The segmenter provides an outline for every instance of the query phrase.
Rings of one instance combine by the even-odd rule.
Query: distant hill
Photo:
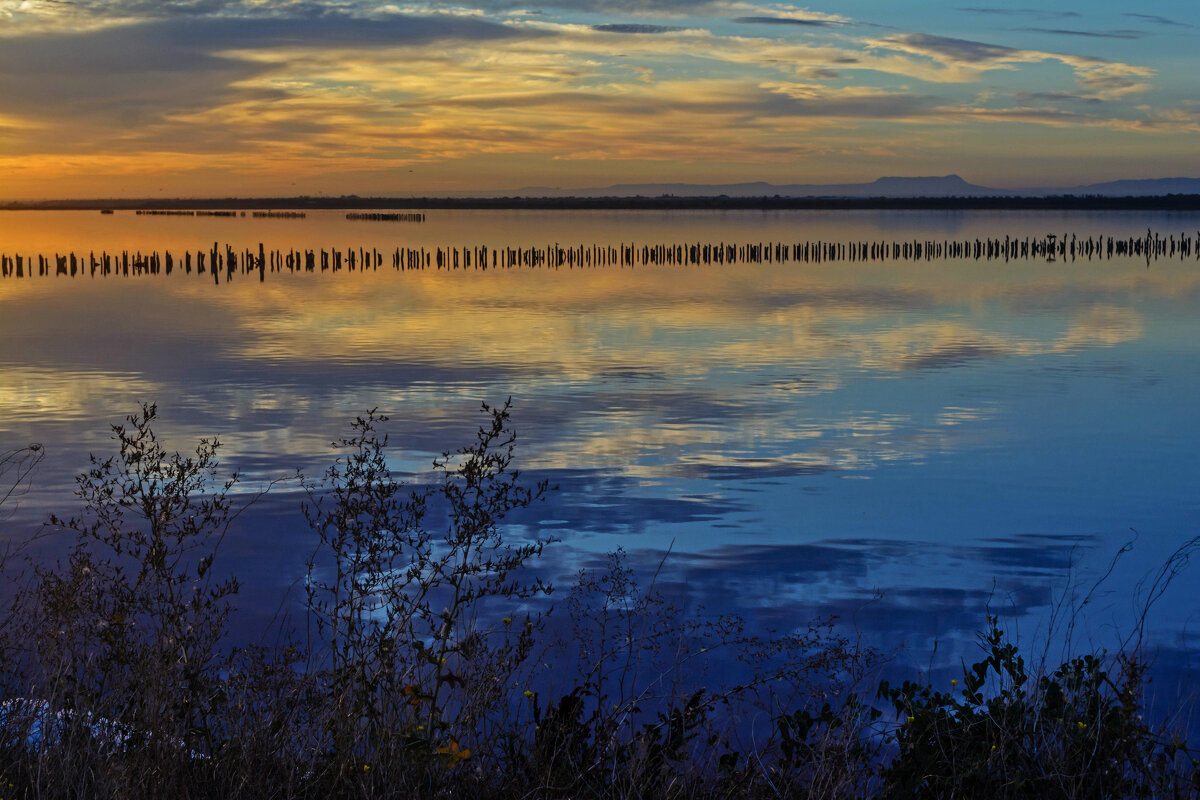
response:
[[[1012,192],[969,184],[957,174],[938,177],[884,177],[867,184],[794,184],[776,185],[762,181],[730,184],[653,183],[641,184],[619,184],[603,187],[576,189],[564,189],[545,187],[527,187],[517,191],[515,196],[534,197],[591,197],[654,196],[671,195],[681,197],[711,197],[716,196],[743,197],[894,197],[949,196],[1006,196]]]
[[[527,187],[516,191],[494,192],[476,196],[555,197],[720,197],[775,197],[880,198],[953,197],[1040,197],[1061,195],[1118,197],[1137,196],[1159,196],[1171,194],[1200,194],[1200,178],[1169,178],[1138,180],[1125,180],[1069,187],[1045,187],[1022,189],[1001,189],[972,184],[955,174],[946,176],[882,177],[870,183],[852,184],[773,184],[761,181],[728,184],[657,183],[635,184],[617,184],[604,187],[585,188]]]
[[[1137,196],[1161,196],[1173,194],[1200,194],[1200,178],[1169,178],[1130,180],[1121,180],[1066,188],[1027,190],[1042,195],[1070,194],[1078,196],[1091,195],[1114,197]]]

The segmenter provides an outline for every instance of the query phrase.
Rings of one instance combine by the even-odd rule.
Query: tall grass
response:
[[[132,797],[837,798],[962,797],[1043,798],[1199,796],[1197,772],[1186,742],[1141,718],[1147,668],[1137,648],[1074,655],[1058,668],[1031,673],[1020,650],[990,617],[981,636],[981,656],[947,692],[922,681],[880,682],[882,657],[826,620],[801,620],[784,635],[763,637],[734,615],[700,617],[672,603],[653,576],[641,582],[618,550],[601,568],[581,571],[553,613],[536,566],[551,537],[511,539],[504,521],[513,512],[541,502],[554,487],[525,481],[514,466],[509,404],[490,409],[472,442],[435,460],[433,479],[414,487],[397,483],[387,465],[386,419],[371,411],[354,421],[322,479],[307,483],[303,514],[311,530],[300,620],[276,624],[263,645],[228,645],[239,585],[221,560],[221,541],[240,511],[233,501],[238,476],[221,471],[217,440],[202,440],[191,455],[167,452],[153,431],[158,410],[148,405],[112,429],[116,453],[94,458],[75,486],[80,510],[47,523],[71,545],[54,564],[5,558],[9,600],[0,629],[0,798]],[[41,454],[33,448],[0,458],[1,499],[27,484]],[[714,680],[708,668],[719,661],[740,663],[736,682]]]

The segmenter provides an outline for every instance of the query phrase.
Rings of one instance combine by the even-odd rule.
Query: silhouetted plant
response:
[[[982,636],[983,659],[963,669],[962,686],[952,693],[907,681],[897,688],[883,682],[879,694],[891,702],[901,721],[895,732],[898,754],[885,771],[887,797],[1046,798],[1140,798],[1176,796],[1188,790],[1184,769],[1191,760],[1176,762],[1187,753],[1179,741],[1165,740],[1143,720],[1140,708],[1146,667],[1135,654],[1087,655],[1074,658],[1050,674],[1031,679],[1016,645],[1008,640],[995,617],[988,617],[988,628]]]
[[[69,536],[67,557],[56,565],[36,564],[32,584],[19,586],[7,632],[22,646],[5,654],[6,685],[3,725],[7,738],[8,771],[24,775],[30,791],[49,796],[122,795],[161,772],[179,778],[185,773],[166,765],[188,763],[213,750],[224,712],[220,645],[238,586],[234,579],[218,577],[213,565],[220,541],[235,514],[229,496],[238,476],[218,479],[217,440],[201,440],[194,457],[167,452],[153,431],[156,406],[148,405],[112,429],[118,453],[105,459],[92,456],[88,471],[77,478],[75,491],[83,506],[79,515],[66,519],[50,516],[50,534]],[[41,769],[46,758],[58,769]]]
[[[506,515],[543,498],[550,487],[544,482],[526,488],[512,464],[515,435],[509,427],[509,402],[501,408],[481,407],[489,417],[473,444],[434,460],[437,483],[410,489],[393,480],[386,458],[387,437],[376,430],[386,418],[371,412],[352,423],[353,434],[339,443],[347,452],[328,471],[324,485],[311,487],[305,515],[320,541],[308,564],[307,603],[327,664],[332,755],[343,775],[368,758],[424,758],[452,766],[470,755],[468,747],[491,707],[506,701],[500,683],[529,654],[535,618],[528,616],[518,625],[489,622],[482,614],[497,602],[519,603],[550,592],[551,587],[521,572],[548,542],[542,538],[515,545],[507,543],[501,526]],[[435,534],[428,527],[427,516],[432,499],[445,514],[445,533]]]
[[[38,642],[38,663],[45,671],[46,688],[74,708],[94,710],[133,726],[130,736],[155,735],[201,744],[209,728],[209,716],[218,697],[218,646],[231,609],[228,599],[239,590],[236,579],[217,577],[212,568],[218,545],[233,515],[229,494],[239,476],[218,480],[217,440],[201,440],[193,457],[167,452],[151,428],[158,410],[147,404],[124,425],[112,426],[119,454],[102,460],[93,455],[89,470],[78,478],[76,492],[84,507],[81,515],[64,520],[52,515],[51,523],[76,537],[66,565],[40,571],[37,601],[44,625],[58,634],[50,640]]]
[[[535,732],[526,750],[522,739],[512,744],[511,769],[555,797],[683,797],[711,791],[739,796],[794,789],[804,781],[854,788],[870,781],[844,778],[853,768],[870,773],[875,748],[861,735],[869,716],[848,690],[877,664],[877,654],[836,635],[828,622],[815,621],[798,632],[766,637],[747,634],[745,623],[735,615],[708,617],[698,609],[685,610],[658,589],[658,571],[647,587],[641,585],[618,549],[601,569],[581,571],[567,601],[572,627],[570,638],[560,643],[552,661],[566,665],[562,678],[576,683],[556,701],[543,706],[539,692],[528,692]],[[793,729],[784,724],[764,732],[746,726],[750,717],[774,719],[799,705],[823,702],[838,737],[786,737]],[[709,670],[720,657],[741,663],[740,680],[710,688]],[[800,758],[799,739],[809,746],[810,758]],[[779,750],[791,746],[787,757]],[[835,713],[829,703],[841,704]]]
[[[10,539],[5,531],[0,543],[0,575],[6,580],[0,595],[0,603],[6,608],[0,618],[0,692],[13,676],[7,672],[16,665],[11,649],[20,643],[19,637],[15,636],[19,623],[14,617],[16,610],[9,605],[19,599],[19,592],[14,591],[16,579],[13,568],[14,557],[19,553],[21,542]],[[44,448],[38,443],[0,453],[0,522],[4,521],[6,515],[15,510],[17,499],[29,490],[33,474],[45,456]]]
[[[39,444],[33,444],[28,446],[0,452],[0,510],[11,510],[16,499],[28,490],[32,474],[45,456],[44,448]]]

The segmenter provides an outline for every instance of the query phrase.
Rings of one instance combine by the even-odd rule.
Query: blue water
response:
[[[318,478],[352,416],[375,407],[392,417],[393,467],[418,481],[440,451],[467,443],[479,421],[478,404],[513,398],[520,466],[560,486],[547,503],[520,517],[514,535],[558,536],[540,568],[561,582],[617,546],[648,569],[670,551],[660,584],[695,606],[744,613],[754,624],[786,630],[830,613],[902,662],[947,669],[973,654],[973,638],[989,610],[1033,643],[1089,592],[1125,543],[1134,543],[1079,613],[1078,639],[1110,648],[1132,631],[1147,593],[1144,580],[1199,530],[1200,261],[1158,261],[846,263],[537,271],[272,275],[217,286],[192,274],[109,280],[46,278],[0,281],[0,450],[40,441],[48,453],[27,493],[3,510],[0,537],[22,539],[50,512],[72,512],[71,481],[91,453],[111,453],[108,426],[149,400],[160,405],[160,431],[172,447],[188,450],[200,436],[220,436],[224,463],[243,472],[246,496],[297,470]],[[348,222],[335,212],[317,212],[302,220],[159,218],[74,212],[0,213],[0,252],[29,254],[97,250],[210,250],[214,240],[241,249],[322,247],[527,246],[703,241],[786,242],[1061,234],[1133,236],[1198,230],[1200,216],[1141,213],[751,212],[470,212],[430,212],[424,224]],[[241,517],[222,555],[243,581],[247,627],[268,617],[300,576],[314,538],[298,515],[299,486],[283,482]],[[1197,573],[1184,570],[1149,614],[1149,641],[1170,682],[1197,671]]]

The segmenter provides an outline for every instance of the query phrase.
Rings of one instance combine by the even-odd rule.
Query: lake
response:
[[[696,607],[743,613],[758,625],[787,629],[825,613],[921,668],[952,668],[975,653],[974,637],[989,610],[1032,641],[1051,624],[1063,599],[1083,598],[1127,542],[1133,542],[1084,608],[1077,636],[1110,647],[1131,631],[1154,571],[1200,529],[1200,260],[1185,258],[855,260],[621,267],[394,271],[393,248],[607,246],[698,242],[779,243],[1024,237],[1185,235],[1200,228],[1200,215],[1138,212],[858,212],[430,211],[421,223],[346,220],[344,211],[310,212],[303,219],[0,211],[0,254],[156,251],[265,250],[376,248],[387,256],[376,270],[235,276],[218,284],[198,274],[0,279],[0,450],[40,441],[47,453],[28,493],[4,509],[3,538],[22,539],[49,513],[73,511],[72,480],[92,454],[112,453],[108,426],[150,401],[160,406],[159,431],[173,448],[189,450],[201,436],[219,436],[224,464],[243,472],[246,496],[297,470],[317,479],[336,453],[329,445],[367,408],[389,415],[393,469],[419,480],[435,455],[471,440],[481,402],[512,400],[521,469],[560,487],[547,502],[517,519],[516,535],[554,535],[542,568],[560,582],[619,546],[644,570],[665,561],[659,584]],[[241,517],[222,555],[244,582],[241,604],[265,619],[299,578],[314,540],[299,515],[300,488],[285,482]],[[1149,614],[1150,639],[1169,682],[1197,673],[1196,571],[1184,571]]]

